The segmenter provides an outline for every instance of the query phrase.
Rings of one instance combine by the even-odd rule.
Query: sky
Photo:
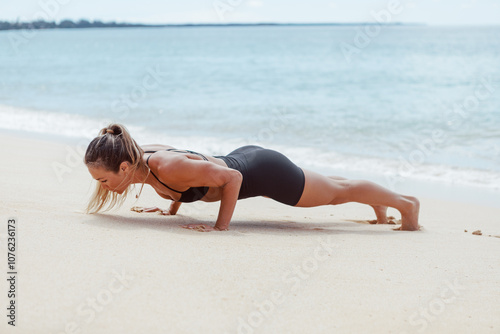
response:
[[[154,0],[22,0],[10,1],[2,0],[0,4],[0,20],[11,21],[31,21],[41,18],[46,20],[59,22],[64,19],[79,20],[79,19],[139,23],[179,24],[184,23],[243,23],[276,22],[280,23],[367,22],[385,21],[408,23],[422,23],[432,25],[500,25],[500,0],[388,0],[384,1],[372,0],[306,0],[180,0],[176,1]]]

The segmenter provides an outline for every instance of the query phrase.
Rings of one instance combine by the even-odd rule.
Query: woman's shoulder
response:
[[[178,177],[179,173],[187,173],[187,168],[186,164],[190,161],[185,155],[181,154],[175,154],[170,151],[161,150],[150,154],[146,159],[147,164],[151,170],[156,176],[160,181],[168,184],[176,182],[176,177]]]
[[[148,152],[155,151],[154,153],[146,153],[145,159],[149,167],[159,172],[167,172],[170,170],[178,167],[180,163],[181,163],[188,158],[181,154],[175,154],[171,151],[167,151],[165,150],[151,150]]]

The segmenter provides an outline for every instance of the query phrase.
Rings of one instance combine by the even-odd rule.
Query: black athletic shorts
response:
[[[303,192],[305,181],[305,177],[303,171],[285,156],[279,152],[253,145],[249,145],[238,148],[225,156],[214,156],[225,161],[229,168],[235,169],[241,172],[243,179],[238,199],[241,199],[258,196],[266,196],[285,204],[293,206],[297,204]]]

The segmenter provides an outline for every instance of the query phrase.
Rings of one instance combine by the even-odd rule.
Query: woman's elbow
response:
[[[218,170],[217,173],[212,174],[213,176],[214,185],[218,187],[224,188],[228,186],[234,187],[236,185],[240,186],[243,180],[243,178],[242,174],[238,170],[226,168],[227,169],[221,170],[223,169]]]
[[[230,181],[233,183],[238,185],[239,186],[240,186],[243,180],[243,177],[240,171],[232,169],[231,169],[230,173],[231,173]]]
[[[240,187],[243,179],[242,173],[237,170],[231,169],[229,171],[225,171],[224,176],[220,185],[224,188],[228,186],[232,187],[236,186]]]

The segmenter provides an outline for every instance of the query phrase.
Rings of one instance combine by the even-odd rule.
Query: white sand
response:
[[[17,316],[16,329],[8,325],[4,306],[0,333],[345,333],[500,333],[500,238],[487,236],[500,236],[500,209],[421,198],[421,232],[392,231],[393,226],[364,224],[351,221],[375,219],[370,207],[356,204],[305,209],[289,207],[262,197],[238,202],[229,232],[203,233],[182,229],[181,224],[199,222],[215,223],[219,203],[183,204],[177,216],[161,216],[154,213],[136,213],[129,210],[132,205],[168,207],[169,202],[162,199],[147,185],[138,201],[132,195],[120,210],[104,214],[86,215],[81,213],[92,188],[92,180],[82,162],[71,165],[60,183],[51,165],[67,163],[69,145],[4,134],[0,136],[1,170],[1,269],[6,274],[6,226],[8,217],[18,218],[17,245],[18,280]],[[7,282],[2,278],[0,285],[1,304],[7,305]],[[477,229],[482,230],[483,236],[471,235]],[[399,217],[394,210],[389,213]]]

